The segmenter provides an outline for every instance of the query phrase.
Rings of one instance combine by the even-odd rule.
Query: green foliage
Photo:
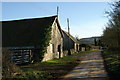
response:
[[[105,61],[106,68],[111,79],[112,80],[112,79],[117,80],[119,80],[120,78],[119,74],[120,76],[120,54],[115,52],[109,51],[104,51],[103,56],[103,57]]]
[[[49,43],[51,39],[51,33],[52,27],[50,25],[48,28],[47,26],[43,32],[43,36],[41,38],[39,49],[40,48],[39,54],[40,52],[39,56],[39,60],[42,60],[44,54],[47,50],[47,48],[49,45]]]
[[[108,45],[110,49],[116,50],[120,50],[120,1],[117,2],[116,1],[113,5],[112,3],[112,11],[106,12],[109,14],[108,19],[109,17],[109,22],[108,22],[105,30],[104,30],[102,39],[105,45]]]

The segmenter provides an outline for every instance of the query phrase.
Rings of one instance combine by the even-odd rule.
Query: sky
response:
[[[39,18],[43,17],[52,16],[57,14],[57,6],[59,6],[58,18],[62,29],[66,31],[67,31],[67,18],[69,18],[70,29],[70,33],[75,37],[83,38],[97,36],[101,36],[106,24],[108,20],[106,16],[105,11],[106,11],[110,10],[110,6],[108,2],[2,2],[2,20],[4,21],[15,20],[22,19],[35,18]]]

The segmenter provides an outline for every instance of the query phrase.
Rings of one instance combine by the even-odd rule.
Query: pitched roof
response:
[[[7,21],[2,21],[2,43],[3,47],[20,46],[34,46],[39,44],[40,46],[40,41],[42,41],[42,37],[44,37],[45,33],[44,33],[48,27],[51,27],[54,21],[57,16],[53,16],[49,17],[40,18],[28,19],[19,20]]]
[[[65,34],[71,38],[74,42],[79,43],[77,40],[78,39],[76,39],[70,34],[67,33],[69,32],[65,32],[67,31],[62,30],[63,34]]]

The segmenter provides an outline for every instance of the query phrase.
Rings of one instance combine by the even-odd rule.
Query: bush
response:
[[[13,63],[12,64],[11,55],[11,51],[6,49],[2,49],[2,78],[3,80],[7,78],[13,78],[15,75],[20,73],[21,72],[19,68]]]

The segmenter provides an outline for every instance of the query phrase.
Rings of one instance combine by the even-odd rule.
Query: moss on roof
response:
[[[2,45],[3,47],[16,46],[36,46],[42,44],[43,41],[44,43],[44,39],[43,39],[46,34],[47,29],[52,26],[52,25],[54,21],[57,16],[52,16],[50,17],[39,18],[31,19],[16,20],[12,21],[2,21]]]

